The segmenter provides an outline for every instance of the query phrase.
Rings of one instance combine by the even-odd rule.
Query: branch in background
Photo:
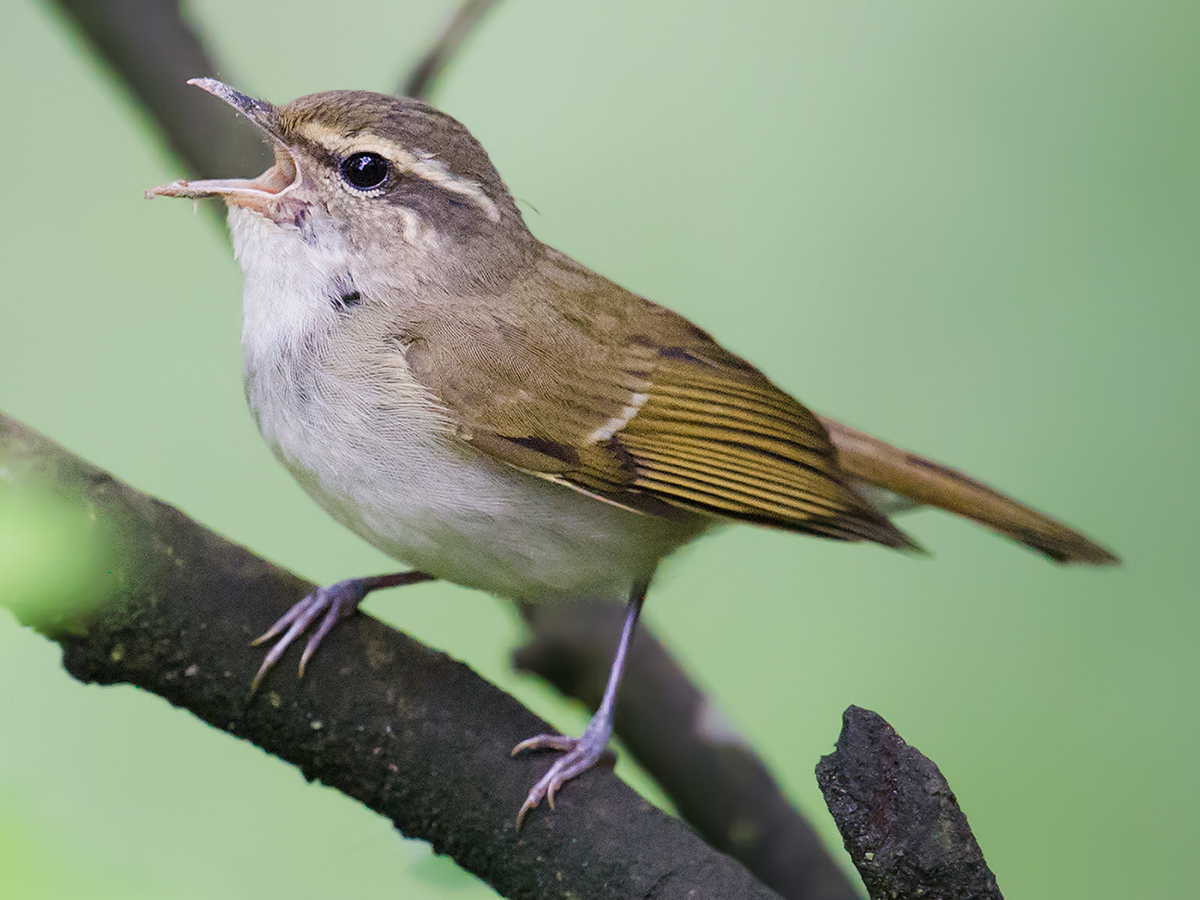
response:
[[[1002,900],[1001,893],[953,793],[936,764],[908,745],[882,717],[871,711],[852,706],[843,715],[843,727],[834,753],[822,758],[816,769],[818,782],[850,854],[873,900],[916,900],[921,897],[948,900]]]
[[[202,45],[197,35],[182,17],[177,0],[54,0],[54,4],[74,23],[84,37],[124,83],[165,135],[170,146],[195,176],[216,177],[258,174],[269,165],[273,156],[257,130],[242,118],[231,115],[227,106],[185,82],[191,78],[224,74]]]
[[[400,95],[426,100],[453,57],[458,53],[464,41],[474,30],[485,16],[499,0],[465,0],[447,23],[442,32],[421,59],[410,71],[397,92]]]
[[[630,649],[623,688],[616,707],[615,729],[639,763],[661,785],[681,814],[710,844],[745,864],[761,881],[785,897],[810,900],[855,900],[859,895],[829,855],[813,829],[788,802],[758,756],[730,728],[719,713],[648,630],[639,631]],[[522,605],[522,614],[533,630],[532,640],[514,654],[515,667],[541,676],[563,693],[581,700],[594,710],[599,701],[624,617],[622,604],[597,602],[565,605]]]
[[[606,769],[579,777],[559,796],[555,813],[539,807],[517,835],[512,822],[528,788],[548,764],[544,754],[512,759],[507,751],[526,735],[547,730],[547,725],[510,697],[459,663],[362,614],[345,622],[327,640],[302,681],[289,672],[277,672],[254,697],[247,690],[262,655],[248,641],[313,586],[201,527],[170,506],[137,492],[23,426],[0,415],[0,470],[11,491],[51,490],[110,545],[113,556],[81,609],[37,626],[64,647],[64,668],[82,682],[135,684],[297,766],[308,779],[321,781],[389,818],[404,835],[423,839],[508,897],[772,898],[777,897],[735,862],[708,847],[685,826],[647,803]]]

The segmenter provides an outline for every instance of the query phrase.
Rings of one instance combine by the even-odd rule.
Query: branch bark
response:
[[[776,898],[733,860],[711,849],[685,826],[651,806],[607,770],[589,771],[559,796],[554,814],[537,809],[518,835],[512,822],[529,786],[549,763],[543,754],[513,759],[507,753],[518,740],[549,727],[510,697],[461,664],[365,615],[354,616],[329,637],[304,680],[277,676],[251,698],[247,689],[262,654],[247,643],[313,585],[205,529],[171,507],[131,488],[12,420],[0,416],[0,470],[14,491],[49,490],[79,510],[112,553],[108,576],[80,605],[33,624],[63,647],[65,669],[82,682],[135,684],[297,766],[307,778],[328,784],[390,819],[403,834],[423,839],[508,897]]]
[[[1001,893],[952,790],[935,763],[907,744],[880,715],[853,705],[844,712],[842,729],[834,753],[822,758],[816,769],[817,779],[853,861],[865,883],[872,900],[915,900],[932,897],[947,900],[1002,900]]]

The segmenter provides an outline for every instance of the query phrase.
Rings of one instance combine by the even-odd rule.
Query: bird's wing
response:
[[[720,347],[709,335],[681,317],[615,285],[551,250],[533,278],[500,294],[455,304],[452,313],[431,309],[408,320],[399,336],[413,373],[447,410],[460,438],[486,454],[521,469],[638,510],[680,507],[716,516],[848,540],[871,540],[893,547],[913,547],[911,541],[849,486],[825,428],[814,414],[778,388],[750,364]]]

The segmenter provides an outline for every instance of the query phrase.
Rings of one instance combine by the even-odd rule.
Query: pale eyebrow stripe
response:
[[[501,217],[498,209],[495,203],[476,181],[455,176],[441,160],[422,151],[411,153],[401,150],[398,155],[402,158],[392,160],[400,167],[442,188],[463,195],[477,204],[493,222],[499,222]]]
[[[477,181],[454,175],[444,163],[434,155],[418,149],[410,150],[370,136],[362,136],[348,140],[334,130],[315,123],[307,123],[299,129],[303,136],[321,145],[334,156],[343,158],[357,152],[373,152],[391,161],[399,170],[421,178],[447,191],[458,194],[473,202],[494,222],[499,222],[501,217],[497,205]]]

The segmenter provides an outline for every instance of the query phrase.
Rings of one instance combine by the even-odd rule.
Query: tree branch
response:
[[[834,753],[822,758],[817,767],[817,779],[853,861],[864,881],[873,900],[917,900],[922,897],[949,900],[1002,900],[1002,895],[953,793],[937,765],[906,743],[880,715],[853,705],[843,714],[843,727]]]
[[[192,173],[205,177],[256,175],[269,165],[273,156],[258,130],[214,98],[186,84],[187,78],[228,76],[206,50],[197,35],[181,15],[178,0],[52,0],[115,73],[121,79],[151,118],[162,130],[170,146]]]
[[[486,14],[497,4],[498,0],[465,0],[421,59],[410,71],[396,93],[402,95],[427,100],[436,82],[441,76],[466,39],[475,29]]]
[[[82,682],[135,684],[297,766],[306,777],[332,786],[390,819],[404,835],[421,838],[508,897],[775,898],[737,863],[711,849],[682,824],[648,804],[606,769],[586,773],[560,795],[554,814],[539,808],[517,835],[512,822],[529,786],[549,763],[545,755],[509,758],[511,745],[549,727],[512,698],[444,654],[426,647],[366,615],[354,616],[329,637],[304,680],[276,676],[252,698],[247,689],[262,654],[247,643],[312,585],[198,525],[173,508],[129,487],[12,420],[0,416],[0,470],[15,491],[49,490],[78,509],[113,552],[108,577],[83,604],[35,626],[64,647],[64,668]]]

